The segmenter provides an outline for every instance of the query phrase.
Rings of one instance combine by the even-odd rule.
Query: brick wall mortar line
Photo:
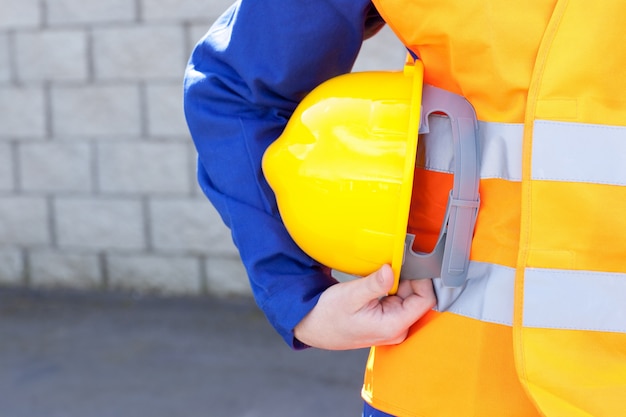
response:
[[[30,252],[27,248],[21,248],[22,260],[22,279],[24,287],[31,287],[31,271]]]
[[[53,113],[52,96],[52,83],[49,81],[44,81],[42,86],[43,90],[44,104],[44,124],[45,138],[49,140],[54,139]]]
[[[138,89],[140,113],[140,134],[143,139],[147,138],[150,136],[148,108],[147,85],[146,81],[138,81]]]
[[[91,184],[93,195],[97,196],[101,194],[99,178],[99,164],[98,159],[99,149],[99,145],[97,141],[92,141],[90,147],[90,166]]]
[[[87,75],[87,83],[91,84],[95,82],[95,59],[93,50],[93,46],[94,40],[92,27],[86,28],[86,45]]]
[[[56,223],[56,211],[54,202],[56,197],[52,196],[48,196],[46,199],[47,213],[48,217],[47,220],[48,231],[50,238],[50,248],[58,248],[58,240]]]
[[[197,184],[197,179],[196,170],[192,169],[188,169],[189,181],[189,197],[193,198],[197,195],[197,190],[199,187]],[[193,167],[197,165],[197,154],[194,146],[190,146],[187,148],[188,162],[188,166]]]
[[[152,221],[151,217],[149,196],[143,196],[141,199],[142,214],[143,220],[144,236],[146,248],[146,252],[150,253],[154,252],[154,245],[152,232],[151,225]]]
[[[98,253],[98,258],[101,280],[101,285],[103,289],[108,289],[110,280],[109,273],[107,257],[106,253],[102,252]]]
[[[192,24],[191,23],[187,21],[182,23],[183,29],[183,38],[184,42],[183,49],[185,52],[185,56],[189,57],[190,56],[193,49],[193,47],[192,42],[195,41],[191,39],[191,28]]]
[[[14,140],[10,142],[11,155],[13,162],[13,189],[11,194],[18,194],[21,189],[21,182],[22,182],[20,173],[21,171],[21,159],[19,155],[19,148],[20,144]]]
[[[143,12],[143,8],[141,2],[141,0],[134,0],[135,2],[135,8],[136,22],[139,23],[143,23],[144,21]]]
[[[207,257],[202,255],[197,257],[197,259],[199,270],[199,279],[201,280],[200,285],[200,290],[201,294],[205,295],[209,294],[208,276],[206,268],[206,263]]]
[[[47,1],[45,0],[40,0],[39,2],[40,14],[41,21],[40,22],[41,28],[47,28],[49,27],[48,16],[48,8]]]
[[[10,74],[9,79],[9,85],[15,86],[19,85],[18,76],[17,60],[16,41],[15,30],[9,30],[6,32],[7,36],[8,47],[9,61],[9,70]]]

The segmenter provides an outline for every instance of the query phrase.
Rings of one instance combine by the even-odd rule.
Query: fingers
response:
[[[430,296],[434,297],[434,291],[431,279],[424,279],[406,280],[406,279],[400,281],[398,288],[397,295],[402,298],[405,298],[413,294],[415,294],[419,296],[430,297]]]
[[[411,281],[404,281],[400,283],[402,295],[387,295],[395,283],[392,268],[386,265],[367,277],[337,284],[328,288],[321,296],[313,309],[294,329],[295,336],[304,343],[324,349],[338,350],[360,348],[368,346],[396,344],[401,342],[407,337],[409,327],[435,305],[435,298],[431,280]]]
[[[394,275],[390,265],[383,265],[382,267],[373,273],[363,278],[356,280],[350,282],[351,286],[348,290],[352,292],[352,305],[355,309],[359,309],[374,300],[387,295],[393,286],[394,282]]]
[[[436,297],[431,279],[424,279],[420,280],[410,280],[408,281],[412,294],[408,295],[404,300],[404,303],[407,308],[413,310],[418,318],[420,317],[436,305]]]
[[[409,281],[414,293],[420,295],[426,296],[430,296],[430,295],[434,296],[434,290],[433,285],[431,279],[422,279],[418,280],[411,280]]]

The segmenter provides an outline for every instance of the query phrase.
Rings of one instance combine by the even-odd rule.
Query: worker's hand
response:
[[[295,328],[295,336],[301,341],[311,346],[331,350],[355,349],[377,345],[399,344],[407,337],[409,327],[427,312],[435,306],[436,300],[431,280],[401,280],[396,295],[387,296],[393,285],[394,279],[392,269],[387,265],[367,277],[337,284],[328,288],[321,296],[316,306]]]

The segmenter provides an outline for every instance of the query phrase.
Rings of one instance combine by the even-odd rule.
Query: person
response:
[[[372,346],[362,389],[365,416],[525,416],[622,416],[626,391],[626,179],[623,160],[626,150],[626,50],[622,41],[626,18],[626,2],[609,0],[592,5],[576,0],[535,0],[531,2],[388,0],[322,0],[314,2],[239,0],[218,19],[194,49],[185,76],[185,115],[198,153],[198,182],[229,228],[248,273],[255,300],[284,340],[293,348],[351,349]],[[423,61],[424,82],[467,98],[477,113],[480,156],[480,208],[472,243],[468,278],[445,309],[432,307],[449,290],[434,280],[402,280],[396,294],[388,295],[394,279],[388,264],[362,279],[337,283],[327,267],[314,261],[294,243],[281,220],[274,194],[262,175],[261,160],[266,148],[280,135],[299,102],[321,82],[351,71],[363,41],[374,34],[387,23],[414,58]],[[451,172],[437,163],[436,149],[417,165],[409,226],[417,230],[416,244],[427,250],[442,215],[439,207],[448,194]]]

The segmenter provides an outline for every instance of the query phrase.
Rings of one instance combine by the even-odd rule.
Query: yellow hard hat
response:
[[[396,279],[392,294],[396,291],[403,260],[417,146],[423,78],[423,67],[419,60],[412,65],[407,65],[403,71],[384,71],[352,73],[333,78],[317,87],[299,104],[282,134],[267,150],[263,159],[263,171],[276,196],[281,217],[292,238],[305,252],[321,263],[336,270],[355,275],[368,275],[384,264],[391,264]]]

